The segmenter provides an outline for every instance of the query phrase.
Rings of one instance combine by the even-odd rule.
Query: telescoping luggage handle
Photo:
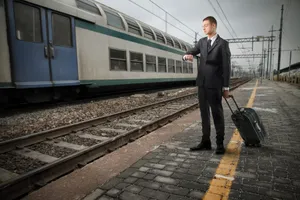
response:
[[[241,113],[240,109],[235,100],[233,96],[234,95],[229,95],[230,98],[232,98],[235,104],[238,109],[239,112]],[[226,102],[232,113],[233,114],[234,113],[226,98],[224,98]]]

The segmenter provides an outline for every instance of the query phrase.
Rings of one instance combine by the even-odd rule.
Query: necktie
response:
[[[207,47],[208,45],[208,51],[211,47],[211,39],[208,39],[207,43],[208,41]]]

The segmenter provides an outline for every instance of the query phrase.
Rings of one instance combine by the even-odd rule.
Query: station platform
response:
[[[63,177],[28,195],[23,199],[46,200],[108,200],[112,199],[133,200],[145,200],[150,199],[167,200],[180,200],[203,199],[209,200],[234,199],[276,199],[293,200],[300,199],[300,92],[299,87],[283,83],[266,80],[252,80],[234,91],[232,93],[240,106],[245,106],[254,108],[260,116],[268,134],[261,147],[246,147],[243,142],[231,119],[231,113],[225,101],[223,101],[226,129],[224,144],[226,148],[225,155],[216,155],[215,131],[213,121],[211,123],[212,128],[211,138],[213,150],[189,152],[189,147],[199,143],[201,139],[201,128],[200,113],[198,109],[147,135]],[[229,99],[230,104],[234,106],[233,102]]]

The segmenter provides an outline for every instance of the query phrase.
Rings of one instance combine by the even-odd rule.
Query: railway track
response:
[[[198,107],[197,93],[187,95],[144,106],[107,116],[38,133],[32,134],[6,141],[0,143],[0,182],[0,199],[16,199],[36,189],[45,185],[49,182],[82,166],[128,143],[133,141],[166,124],[174,120],[185,113]],[[249,79],[238,80],[232,81],[231,89],[234,89],[249,81]]]

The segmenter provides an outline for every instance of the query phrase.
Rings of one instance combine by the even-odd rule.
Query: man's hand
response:
[[[183,59],[184,58],[186,60],[193,61],[193,55],[184,55]]]
[[[229,98],[229,94],[230,96],[229,91],[230,90],[224,90],[223,93],[223,97],[225,98]]]

